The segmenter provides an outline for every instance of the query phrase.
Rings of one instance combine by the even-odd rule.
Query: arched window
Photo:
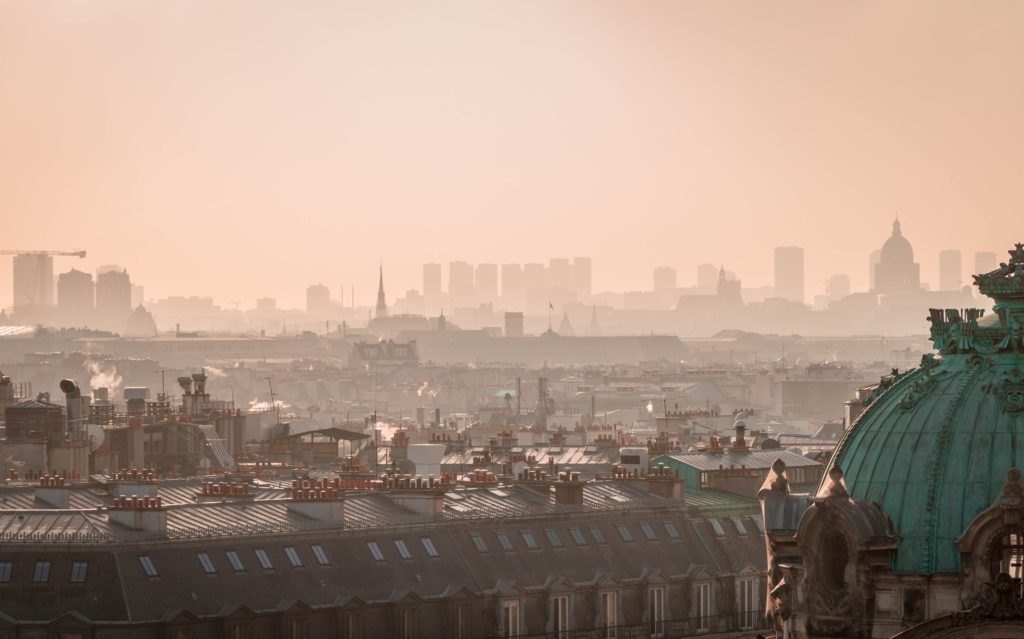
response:
[[[834,592],[842,591],[846,586],[845,573],[849,560],[849,548],[845,537],[840,531],[830,530],[823,533],[820,548],[820,561],[821,583],[828,589]]]
[[[1024,532],[1017,531],[1002,535],[993,543],[990,561],[990,573],[993,578],[1000,573],[1006,573],[1019,581],[1024,574]]]

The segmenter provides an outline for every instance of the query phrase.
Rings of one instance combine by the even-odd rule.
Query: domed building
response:
[[[882,246],[879,262],[874,265],[874,275],[873,279],[876,292],[884,294],[897,294],[917,292],[921,290],[919,264],[914,261],[913,249],[909,241],[902,235],[900,222],[897,218],[893,224],[891,235]]]
[[[1024,637],[1024,489],[1019,468],[1024,464],[1024,245],[1018,243],[1007,262],[994,271],[974,276],[979,291],[994,300],[994,314],[978,309],[930,310],[931,337],[936,353],[924,355],[919,367],[905,372],[896,371],[881,380],[865,409],[846,432],[815,495],[791,494],[784,464],[777,462],[760,492],[768,546],[769,575],[767,609],[783,636],[796,638],[829,637],[867,638],[872,637]]]

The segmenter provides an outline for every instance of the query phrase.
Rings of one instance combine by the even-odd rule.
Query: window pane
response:
[[[265,569],[272,569],[273,566],[269,557],[264,549],[256,549],[255,553],[262,568]]]
[[[576,528],[570,528],[569,531],[572,538],[576,544],[582,546],[587,544],[586,540],[580,529]]]
[[[663,525],[670,539],[678,539],[679,535],[678,531],[674,523],[670,521],[664,521]]]
[[[244,571],[245,569],[238,555],[235,551],[227,551],[226,554],[232,567],[236,571]]]
[[[618,531],[620,536],[624,542],[633,542],[633,537],[631,532],[626,525],[622,524],[617,524],[616,527]]]
[[[12,572],[12,568],[13,564],[9,561],[0,562],[0,583],[9,583],[11,579]]]
[[[288,558],[290,562],[293,567],[302,567],[303,564],[294,547],[285,547],[285,551]]]
[[[151,560],[149,556],[139,556],[139,560],[147,576],[153,577],[158,576],[155,566]]]
[[[547,529],[545,532],[548,539],[552,546],[556,548],[559,548],[563,546],[563,542],[562,541],[555,530],[551,529]]]
[[[211,574],[217,572],[210,558],[207,553],[203,552],[204,553],[197,553],[197,557],[205,573]]]
[[[429,557],[438,557],[439,554],[431,539],[427,537],[423,537],[421,541]]]
[[[50,565],[50,562],[46,561],[36,561],[33,579],[34,582],[44,582],[48,581],[48,577]]]
[[[368,542],[367,545],[373,557],[376,561],[383,561],[384,557],[382,552],[380,548],[376,542]]]
[[[594,539],[596,544],[606,544],[606,539],[601,529],[596,527],[591,527],[590,530],[591,535]]]
[[[87,568],[88,566],[87,562],[73,562],[69,581],[73,583],[82,583],[86,581]]]
[[[716,535],[721,536],[725,536],[725,531],[718,519],[713,518],[709,520],[709,521]]]
[[[514,547],[506,533],[497,533],[496,535],[503,550],[509,551],[513,551]]]
[[[649,540],[653,541],[658,539],[657,535],[651,527],[651,526],[645,523],[641,523],[640,527],[645,537]]]
[[[394,543],[400,555],[404,559],[411,559],[412,557],[411,553],[402,539],[394,539]]]
[[[479,552],[487,552],[488,550],[486,543],[482,536],[478,533],[472,533],[471,536],[474,545]]]
[[[322,546],[318,545],[312,545],[311,548],[313,552],[315,557],[320,565],[329,565],[329,561]]]
[[[522,531],[521,535],[525,543],[529,549],[536,549],[539,547],[534,537],[531,532],[527,531]]]
[[[737,516],[729,517],[740,535],[747,535],[747,530],[741,519]]]

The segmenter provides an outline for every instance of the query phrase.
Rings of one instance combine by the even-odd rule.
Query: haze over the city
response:
[[[419,287],[422,262],[542,262],[552,255],[593,257],[595,291],[645,289],[657,264],[677,267],[681,284],[693,283],[697,263],[723,263],[748,285],[771,284],[772,251],[781,244],[805,247],[808,292],[820,292],[828,275],[848,272],[855,290],[867,288],[867,255],[886,239],[897,211],[928,283],[937,283],[939,249],[960,248],[968,272],[974,251],[993,251],[1005,260],[1005,244],[1020,235],[1024,157],[1024,4],[1013,2],[919,2],[660,2],[656,3],[448,2],[279,3],[257,2],[5,2],[0,5],[0,201],[5,249],[88,249],[88,259],[60,262],[59,270],[122,263],[146,289],[146,298],[198,293],[249,305],[262,294],[299,306],[310,282],[356,287],[360,304],[373,302],[378,262],[383,259],[390,292]],[[0,259],[0,307],[10,304],[11,261]]]

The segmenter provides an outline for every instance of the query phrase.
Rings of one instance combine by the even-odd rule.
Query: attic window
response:
[[[514,547],[509,538],[507,534],[499,531],[496,535],[500,544],[505,551],[513,551]]]
[[[556,531],[552,529],[546,529],[545,533],[549,541],[554,548],[560,548],[564,545],[562,541]]]
[[[493,488],[488,491],[493,495],[499,497],[506,498],[510,496],[509,493],[503,490]]]
[[[595,454],[599,451],[597,445],[590,444],[590,445],[585,446],[584,450],[584,454]]]
[[[146,575],[150,577],[158,577],[158,572],[150,557],[147,555],[143,555],[138,557],[141,565],[143,568]]]
[[[303,564],[294,547],[288,546],[285,548],[285,552],[290,562],[293,567],[302,567]]]
[[[439,554],[431,539],[428,537],[423,537],[421,541],[429,557],[438,557]]]
[[[0,583],[9,583],[11,579],[13,565],[11,561],[2,561],[0,564]]]
[[[367,542],[367,546],[370,551],[373,558],[377,561],[384,561],[384,557],[382,552],[379,546],[376,542]]]
[[[579,528],[570,528],[569,530],[570,534],[574,541],[577,545],[582,546],[587,545],[586,539]]]
[[[330,564],[330,562],[322,546],[320,545],[311,545],[311,549],[318,563],[322,566],[326,566]]]
[[[489,552],[485,541],[481,534],[477,533],[471,533],[471,538],[475,547],[477,551],[482,553]]]
[[[225,553],[233,569],[237,572],[244,572],[245,570],[244,564],[241,561],[236,551],[230,551],[230,550]]]
[[[624,542],[633,542],[634,540],[633,536],[631,532],[625,524],[615,524],[620,536]]]
[[[404,559],[412,559],[412,555],[405,543],[403,539],[394,539],[393,542],[400,555]]]
[[[522,531],[521,535],[525,543],[530,550],[540,548],[531,532],[527,531]]]
[[[729,517],[740,535],[747,535],[747,530],[745,526],[739,517],[735,516]]]
[[[273,569],[273,565],[269,557],[264,549],[256,549],[255,553],[260,564],[263,569],[268,570]]]
[[[77,561],[72,563],[70,576],[69,577],[69,582],[74,583],[84,583],[86,580],[87,571],[88,567],[88,563],[84,561]]]
[[[201,553],[197,553],[197,557],[205,573],[210,574],[215,574],[217,571],[208,554],[204,552],[199,552]]]
[[[47,582],[48,580],[50,565],[49,561],[40,560],[36,562],[33,577],[33,581],[38,583]]]
[[[663,525],[670,539],[678,539],[680,536],[678,531],[673,522],[669,521],[664,521]]]
[[[658,538],[655,532],[649,524],[645,523],[641,523],[640,527],[645,537],[650,541],[657,541]]]
[[[595,543],[599,544],[603,544],[608,543],[601,529],[596,527],[592,527],[588,530],[590,530],[591,535],[594,539]]]
[[[709,520],[709,523],[713,529],[716,535],[721,536],[725,536],[725,531],[718,519],[714,518]]]
[[[752,518],[757,528],[760,533],[764,533],[765,531],[763,519],[761,515],[756,515],[752,517]]]

